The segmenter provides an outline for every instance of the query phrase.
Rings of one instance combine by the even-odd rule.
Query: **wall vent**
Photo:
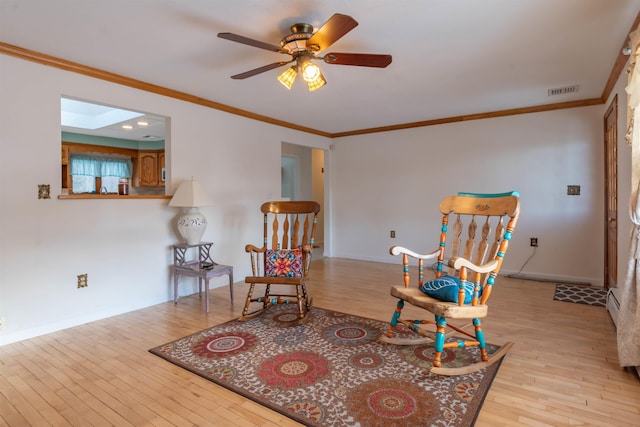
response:
[[[548,96],[552,96],[566,94],[577,93],[579,89],[579,85],[571,85],[573,86],[569,86],[558,88],[548,89]]]

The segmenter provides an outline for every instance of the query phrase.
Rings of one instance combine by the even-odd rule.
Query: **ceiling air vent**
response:
[[[553,96],[557,95],[568,94],[577,93],[579,89],[579,85],[571,85],[573,86],[569,86],[558,88],[548,89],[548,96]]]

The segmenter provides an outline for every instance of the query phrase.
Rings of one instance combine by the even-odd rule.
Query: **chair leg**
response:
[[[389,327],[387,332],[379,337],[379,341],[395,345],[415,345],[433,343],[434,337],[433,332],[424,330],[422,326],[426,324],[434,324],[434,321],[401,319],[401,313],[405,303],[403,299],[399,299],[395,310],[389,323]],[[401,324],[409,330],[414,332],[418,337],[414,336],[397,336],[397,330],[398,324]]]
[[[475,335],[476,341],[459,341],[456,343],[451,342],[444,344],[444,348],[450,348],[472,346],[478,346],[481,354],[481,360],[466,366],[456,367],[442,367],[436,364],[436,359],[439,360],[439,353],[434,359],[434,367],[430,369],[432,373],[443,375],[465,375],[487,367],[499,361],[509,352],[513,345],[513,342],[508,342],[496,350],[489,356],[486,349],[486,344],[484,334],[481,327],[481,323],[480,319],[476,318],[472,320],[475,328]],[[459,331],[472,337],[475,336],[463,331]],[[449,324],[453,329],[457,328]]]
[[[269,302],[270,285],[266,285],[264,297],[253,298],[253,294],[255,289],[255,283],[251,283],[249,288],[245,302],[245,305],[243,311],[242,316],[245,317],[249,311],[250,305],[253,302],[258,302],[263,304],[263,308],[262,310],[266,309]]]
[[[252,295],[254,290],[255,284],[251,283],[249,288],[242,313],[242,317],[246,316],[249,310]]]
[[[446,347],[450,348],[454,346],[458,347],[473,346],[477,345],[479,347],[481,354],[481,361],[486,362],[490,359],[486,349],[486,344],[481,325],[481,321],[478,317],[473,319],[473,324],[475,328],[475,337],[478,342],[464,341],[460,341],[456,344],[448,344]],[[446,336],[445,331],[447,326],[446,319],[443,317],[435,315],[437,327],[436,338],[434,345],[435,353],[433,363],[434,367],[441,367],[441,355],[445,348],[445,340]],[[454,327],[453,328],[471,337],[471,335]]]
[[[306,308],[305,303],[303,299],[303,293],[301,287],[302,286],[296,286],[296,301],[298,313],[298,317],[299,319],[303,319],[304,318],[306,313],[305,310]]]
[[[299,288],[300,293],[302,308],[302,316],[301,318],[306,316],[306,315],[311,309],[312,304],[306,289],[306,285],[304,282]]]
[[[404,301],[401,299],[399,299],[395,310],[393,314],[391,319],[390,324],[388,331],[385,335],[389,338],[393,338],[393,337],[395,333],[395,328],[397,327],[399,319],[400,319],[402,309],[404,308]]]
[[[310,299],[306,289],[306,284],[304,283],[301,285],[302,289],[303,298],[307,312],[311,309],[312,305],[311,299]]]
[[[243,321],[248,320],[258,316],[264,312],[272,306],[275,302],[271,300],[270,295],[270,285],[266,285],[264,296],[258,296],[257,298],[253,298],[253,294],[255,290],[255,283],[250,284],[242,314],[238,320]],[[249,312],[252,303],[262,303],[262,308]]]
[[[447,324],[445,317],[435,315],[437,328],[436,337],[434,345],[435,353],[433,362],[432,362],[435,367],[441,367],[441,355],[444,349],[445,340],[446,336],[445,332]]]
[[[489,357],[486,348],[486,344],[484,334],[482,330],[481,323],[480,319],[476,318],[472,320],[475,328],[475,337],[479,344],[478,345],[480,349],[481,355],[481,361],[488,361]]]
[[[272,286],[268,284],[265,286],[265,290],[264,299],[262,300],[264,303],[264,304],[265,309],[267,305],[269,300],[270,294],[270,286]]]

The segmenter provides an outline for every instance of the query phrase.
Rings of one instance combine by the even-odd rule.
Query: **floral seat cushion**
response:
[[[275,250],[271,249],[267,249],[265,255],[265,275],[269,277],[302,277],[303,268],[302,259],[302,251],[301,247],[296,249],[279,249]]]

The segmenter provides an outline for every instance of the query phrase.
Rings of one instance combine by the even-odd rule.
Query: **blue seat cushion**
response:
[[[458,303],[458,294],[460,283],[460,279],[453,276],[446,275],[424,283],[419,289],[430,297],[435,298],[441,301]],[[465,294],[464,304],[471,303],[473,295],[474,286],[472,282],[465,281],[463,285]]]

